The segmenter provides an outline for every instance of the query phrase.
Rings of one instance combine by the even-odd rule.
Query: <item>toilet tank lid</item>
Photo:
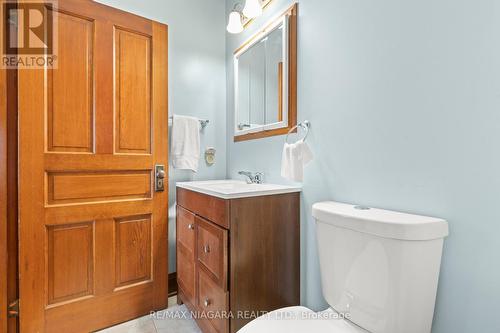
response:
[[[316,220],[334,225],[338,227],[349,229],[363,233],[372,234],[381,237],[402,240],[429,240],[443,238],[448,235],[448,224],[444,219],[410,214],[380,209],[364,207],[350,204],[328,201],[313,204],[312,215]]]

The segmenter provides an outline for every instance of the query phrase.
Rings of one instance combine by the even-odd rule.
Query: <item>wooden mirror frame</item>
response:
[[[235,55],[242,49],[255,42],[269,26],[273,25],[277,20],[281,20],[285,16],[289,15],[288,30],[289,28],[288,39],[288,122],[286,127],[264,130],[252,133],[248,133],[239,135],[234,135],[234,142],[250,140],[287,134],[297,123],[297,25],[298,3],[295,3],[283,13],[277,17],[269,24],[255,34],[242,45],[234,51],[233,55]],[[236,103],[236,92],[234,92],[235,105]],[[236,118],[236,111],[234,117]]]

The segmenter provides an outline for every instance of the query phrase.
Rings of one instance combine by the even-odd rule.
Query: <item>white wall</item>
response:
[[[168,24],[169,34],[169,114],[189,115],[210,120],[210,125],[203,131],[201,143],[202,151],[208,146],[216,147],[217,151],[217,163],[211,167],[207,166],[204,161],[200,161],[200,169],[197,174],[187,171],[170,170],[169,185],[169,272],[175,271],[175,182],[196,179],[213,179],[225,177],[226,167],[225,152],[226,148],[225,89],[225,4],[223,0],[100,0],[99,2],[154,20]]]
[[[302,201],[302,303],[317,310],[327,306],[322,296],[316,246],[315,224],[311,216],[311,204],[324,200],[335,200],[446,218],[450,224],[450,236],[446,238],[433,333],[499,333],[500,327],[500,147],[500,0],[423,0],[415,1],[393,0],[302,0],[299,5],[298,36],[298,120],[311,120],[312,130],[308,140],[316,159],[306,169]],[[240,35],[226,35],[228,138],[228,177],[238,178],[237,170],[265,171],[268,182],[284,183],[279,174],[283,136],[244,142],[233,143],[232,53],[244,40],[273,15],[290,5],[292,0],[274,0],[264,15]],[[226,0],[226,16],[236,1]]]

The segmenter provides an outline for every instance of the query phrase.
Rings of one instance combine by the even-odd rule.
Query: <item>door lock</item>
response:
[[[164,165],[155,165],[155,191],[158,192],[164,191],[164,179],[166,175],[165,169]]]

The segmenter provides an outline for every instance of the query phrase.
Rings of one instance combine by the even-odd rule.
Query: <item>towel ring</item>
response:
[[[305,134],[303,138],[301,139],[305,142],[306,139],[309,133],[309,130],[311,125],[309,121],[308,120],[302,121],[304,122],[299,123],[290,129],[287,134],[285,140],[286,143],[288,143],[288,138],[291,133],[296,129],[299,127],[301,127],[305,132]]]

